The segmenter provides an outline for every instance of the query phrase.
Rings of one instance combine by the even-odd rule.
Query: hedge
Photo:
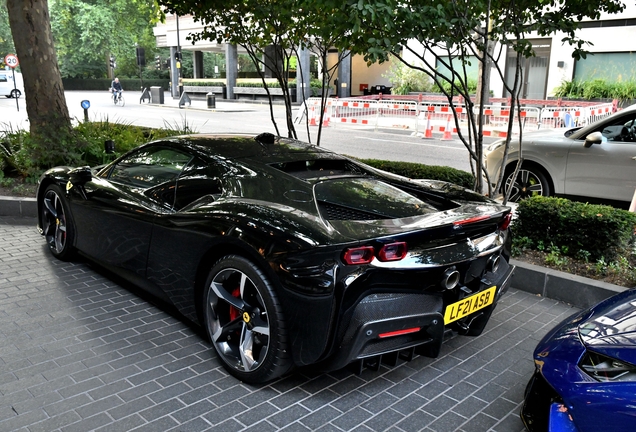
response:
[[[557,246],[566,255],[577,257],[586,256],[595,261],[601,258],[611,261],[628,254],[636,239],[636,214],[609,206],[576,202],[561,198],[536,196],[519,202],[516,212],[517,216],[512,227],[514,237],[526,237],[532,240],[535,245],[541,243],[548,247],[552,245]]]
[[[64,88],[66,90],[84,90],[88,91],[101,90],[107,91],[111,87],[112,80],[108,79],[68,79],[62,79]],[[123,89],[129,91],[141,91],[141,79],[120,79]],[[143,82],[144,87],[159,86],[166,90],[169,88],[169,80],[165,79],[144,79]]]
[[[400,162],[372,159],[357,159],[362,162],[375,168],[413,179],[431,179],[444,181],[456,184],[465,188],[470,189],[474,187],[475,180],[473,175],[467,172],[449,167],[441,166],[432,166],[409,162]]]

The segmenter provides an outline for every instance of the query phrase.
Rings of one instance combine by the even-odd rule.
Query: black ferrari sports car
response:
[[[480,335],[501,295],[506,291],[514,267],[509,264],[511,210],[471,191],[441,181],[413,180],[378,170],[316,146],[270,134],[252,135],[193,135],[176,137],[144,144],[102,167],[52,168],[42,175],[38,188],[39,228],[55,258],[70,260],[78,253],[114,272],[171,305],[205,330],[228,372],[245,382],[262,383],[279,377],[295,366],[314,365],[322,370],[335,370],[355,362],[361,367],[419,355],[437,356],[444,338],[454,334]]]

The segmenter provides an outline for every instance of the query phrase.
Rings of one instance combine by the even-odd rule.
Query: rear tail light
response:
[[[361,246],[363,247],[358,247],[346,249],[343,256],[343,260],[350,265],[356,265],[369,264],[373,260],[374,256],[374,248],[371,246]]]
[[[378,253],[378,259],[383,262],[392,261],[397,261],[402,259],[406,256],[407,250],[407,244],[404,242],[394,242],[396,243],[384,244]]]
[[[505,215],[501,222],[500,221],[499,228],[501,230],[506,230],[509,226],[512,220],[512,215],[511,213],[507,213],[509,214]]]
[[[343,254],[343,261],[349,265],[362,265],[371,263],[376,256],[379,261],[385,262],[402,260],[407,254],[408,249],[406,242],[394,242],[392,243],[383,244],[377,252],[373,246],[365,246],[350,248],[346,249]]]

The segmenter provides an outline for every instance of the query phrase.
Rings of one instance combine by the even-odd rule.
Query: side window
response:
[[[608,141],[636,142],[636,112],[628,116],[621,116],[611,123],[607,124],[602,128],[601,133],[606,137]]]
[[[7,76],[3,74],[0,74],[0,82],[8,82]]]
[[[227,167],[220,163],[214,162],[207,163],[200,159],[195,157],[185,169],[176,182],[176,189],[175,210],[179,210],[199,199],[205,196],[211,196],[216,197],[222,194],[222,178],[228,170]]]
[[[152,146],[143,149],[127,157],[116,164],[111,171],[109,177],[111,181],[139,188],[145,189],[156,186],[163,183],[175,180],[190,161],[192,156],[181,151],[171,148],[159,146]]]

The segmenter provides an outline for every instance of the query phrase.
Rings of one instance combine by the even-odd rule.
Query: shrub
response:
[[[375,168],[413,179],[426,179],[439,180],[453,183],[468,189],[473,189],[475,180],[473,175],[467,172],[450,167],[438,166],[430,166],[418,163],[389,161],[372,159],[358,159],[362,162]]]
[[[209,80],[191,79],[183,79],[183,85],[194,86],[212,86],[216,87],[225,86],[225,82]]]
[[[28,131],[6,129],[0,133],[0,168],[6,177],[20,177],[26,179],[37,179],[45,169],[59,165],[77,166],[102,164],[148,141],[181,134],[195,132],[187,125],[172,125],[166,124],[165,128],[154,129],[112,122],[106,119],[101,121],[79,123],[68,136],[51,143],[36,142],[30,135]],[[104,149],[105,140],[114,140],[116,152],[112,154],[105,154]]]
[[[608,82],[602,79],[594,79],[596,80],[582,81],[578,80],[570,81],[563,81],[554,91],[555,97],[565,97],[575,99],[610,99],[627,100],[636,99],[636,82],[632,81],[616,82]]]
[[[63,80],[64,90],[100,90],[107,91],[113,81],[109,79],[73,79],[65,78]],[[141,79],[120,79],[123,89],[129,91],[141,91]],[[144,87],[159,86],[166,90],[169,88],[169,79],[147,79],[143,81]]]
[[[391,93],[398,95],[406,95],[412,92],[427,92],[431,90],[432,84],[430,77],[420,70],[410,67],[399,61],[393,61],[389,69],[386,74],[382,74],[383,77],[388,79],[392,83]]]
[[[596,205],[571,201],[561,198],[543,197],[539,196],[527,199],[520,202],[517,209],[517,215],[512,228],[515,237],[525,237],[535,244],[550,244],[556,246],[567,255],[575,257],[583,255],[594,261],[603,258],[609,261],[615,260],[622,255],[628,254],[636,239],[635,231],[636,227],[636,214],[623,210],[604,205]]]

